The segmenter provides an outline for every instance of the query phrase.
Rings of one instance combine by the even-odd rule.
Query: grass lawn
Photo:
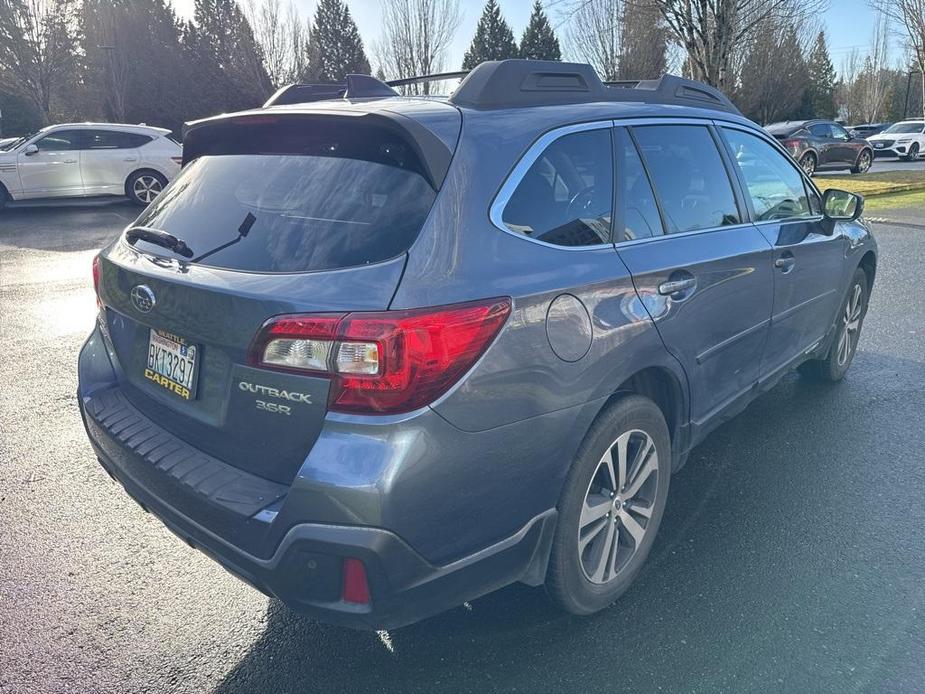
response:
[[[873,202],[874,196],[897,193],[902,191],[925,190],[925,171],[885,171],[847,176],[829,177],[818,175],[813,178],[817,185],[823,191],[829,188],[837,188],[860,194],[868,198],[868,202]]]
[[[880,210],[885,210],[901,208],[912,208],[917,207],[925,211],[925,189],[877,195],[865,198],[865,215]]]

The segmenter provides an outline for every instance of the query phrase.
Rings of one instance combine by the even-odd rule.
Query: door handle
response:
[[[72,164],[77,163],[77,160],[75,159],[67,159],[63,160],[63,163],[68,164]]]
[[[137,157],[125,157],[124,160],[126,162],[133,162],[137,161]]]
[[[775,259],[775,267],[781,270],[785,274],[789,273],[795,265],[795,259],[792,254],[788,254]]]
[[[675,295],[693,289],[696,285],[696,279],[693,277],[666,281],[658,285],[658,294],[666,296]]]

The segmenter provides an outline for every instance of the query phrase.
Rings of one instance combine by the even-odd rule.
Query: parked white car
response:
[[[52,198],[124,195],[139,205],[148,205],[180,170],[182,153],[181,146],[169,136],[170,130],[148,126],[100,123],[82,123],[49,126],[31,135],[0,144],[0,209],[9,201]]]
[[[909,120],[895,123],[880,133],[866,138],[873,148],[876,157],[897,157],[912,161],[918,159],[925,150],[925,121],[919,120]]]

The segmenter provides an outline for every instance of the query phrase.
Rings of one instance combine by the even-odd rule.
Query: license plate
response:
[[[875,146],[877,148],[884,148],[884,144],[882,143],[875,143],[874,147]]]
[[[144,377],[186,401],[195,398],[199,351],[196,345],[190,344],[181,337],[161,331],[150,329]]]

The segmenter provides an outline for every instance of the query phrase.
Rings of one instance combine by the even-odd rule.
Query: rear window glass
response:
[[[414,151],[399,137],[382,129],[312,128],[306,125],[297,139],[257,145],[256,153],[207,154],[188,164],[170,186],[145,211],[134,224],[168,232],[184,241],[194,254],[190,260],[160,246],[139,240],[133,246],[149,254],[178,258],[203,265],[256,272],[306,272],[357,266],[387,260],[405,251],[415,239],[437,195],[423,174]]]

